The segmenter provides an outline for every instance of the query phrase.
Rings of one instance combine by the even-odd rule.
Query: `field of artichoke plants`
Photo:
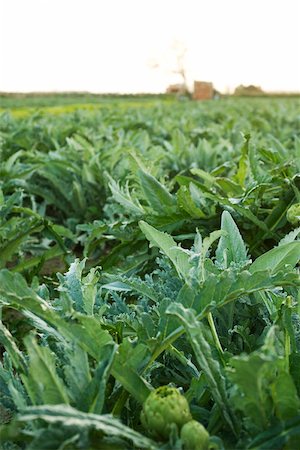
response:
[[[224,99],[208,102],[116,99],[93,105],[27,107],[2,111],[0,117],[0,441],[2,450],[132,449],[167,450],[300,449],[300,287],[299,273],[300,243],[300,100],[291,99]]]

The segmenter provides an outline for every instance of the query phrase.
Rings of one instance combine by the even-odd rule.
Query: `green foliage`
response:
[[[190,448],[239,449],[296,449],[300,438],[300,294],[299,265],[300,247],[297,209],[300,199],[300,143],[296,135],[299,116],[297,99],[230,99],[202,103],[124,99],[101,99],[98,106],[74,107],[67,98],[65,106],[33,112],[23,109],[0,115],[0,439],[4,449],[25,450],[58,448],[185,450],[189,444]],[[164,389],[178,393],[174,405],[166,403],[158,420],[151,400]],[[186,425],[173,419],[185,405],[188,412]],[[151,413],[141,423],[141,411]],[[197,432],[205,442],[200,446]]]

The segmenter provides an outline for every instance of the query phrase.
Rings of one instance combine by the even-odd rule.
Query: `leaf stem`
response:
[[[217,332],[215,326],[213,317],[211,312],[209,312],[207,317],[211,330],[213,338],[214,341],[217,348],[222,355],[224,352],[221,345]]]
[[[289,361],[289,357],[291,353],[291,340],[288,328],[286,326],[284,330],[285,350],[285,355],[286,369],[288,373],[289,371],[289,367],[290,363]],[[291,297],[288,296],[286,299],[286,308],[291,308],[292,306],[292,302]]]

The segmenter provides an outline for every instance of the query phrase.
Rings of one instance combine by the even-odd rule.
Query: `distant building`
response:
[[[261,87],[253,85],[243,86],[245,85],[240,85],[235,89],[234,94],[236,96],[260,96],[265,94]]]
[[[177,84],[172,84],[167,87],[166,93],[171,94],[185,94],[186,92],[186,87],[183,83],[179,83]]]
[[[210,82],[198,81],[194,81],[194,86],[193,99],[196,100],[206,100],[213,99],[215,94],[215,91],[212,83]]]
[[[220,97],[220,93],[213,88],[213,83],[209,82],[199,81],[194,81],[194,87],[192,99],[197,100],[207,100]],[[169,85],[165,92],[169,94],[186,95],[190,95],[188,89],[186,85],[182,83],[183,84],[178,83]]]

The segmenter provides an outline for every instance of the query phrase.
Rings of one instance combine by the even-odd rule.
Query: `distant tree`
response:
[[[240,85],[235,89],[234,94],[236,96],[257,96],[264,95],[264,92],[261,87],[253,85],[243,86],[245,85]]]
[[[149,62],[149,66],[153,69],[164,69],[173,74],[177,75],[178,82],[174,84],[170,84],[167,90],[170,92],[178,93],[179,95],[186,94],[190,94],[187,79],[187,66],[186,62],[187,48],[183,42],[179,40],[174,40],[164,57],[162,56],[159,58],[152,58]]]
[[[181,79],[182,84],[186,93],[189,93],[189,90],[187,80],[186,58],[187,52],[187,47],[181,41],[175,40],[172,45],[172,48],[174,52],[175,56],[175,66],[172,71],[173,73],[178,75]]]

